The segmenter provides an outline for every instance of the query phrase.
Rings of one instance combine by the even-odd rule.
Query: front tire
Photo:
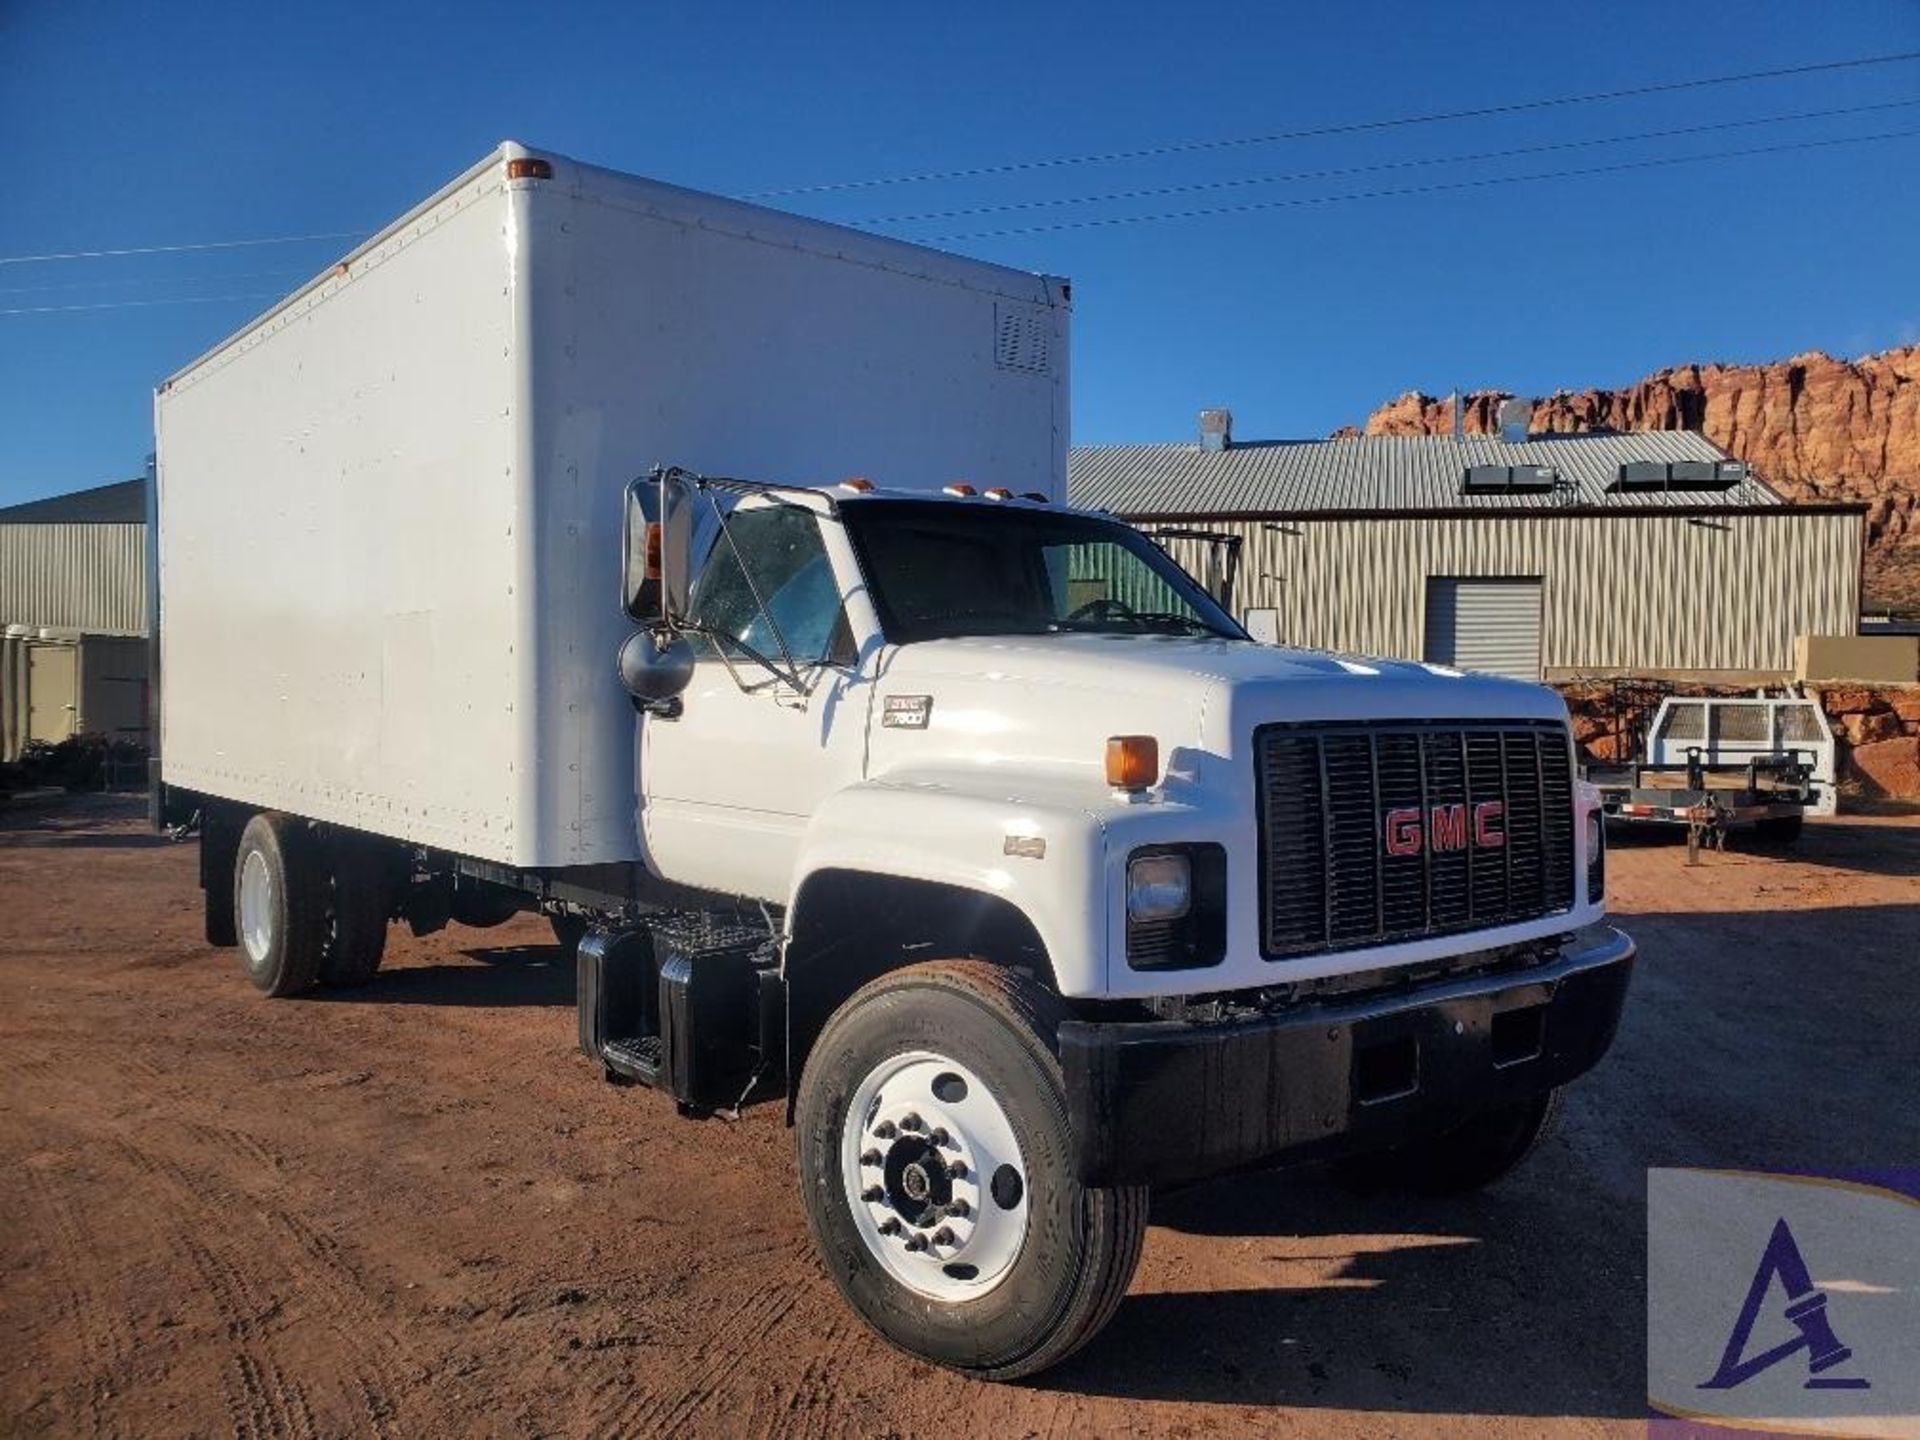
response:
[[[844,1298],[887,1340],[918,1357],[985,1378],[1006,1380],[1042,1371],[1080,1348],[1112,1318],[1137,1264],[1146,1223],[1145,1187],[1087,1187],[1075,1179],[1055,1031],[1067,1012],[1059,998],[1018,972],[977,961],[940,961],[893,972],[860,990],[827,1022],[806,1063],[796,1105],[797,1150],[805,1203],[817,1250]]]
[[[256,989],[274,999],[301,993],[315,984],[327,931],[327,895],[329,884],[326,861],[308,824],[296,818],[267,812],[253,816],[243,830],[235,853],[233,891],[234,924],[244,969]]]

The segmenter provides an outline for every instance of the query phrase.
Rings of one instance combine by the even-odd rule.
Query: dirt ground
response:
[[[778,1106],[735,1123],[681,1121],[661,1094],[609,1087],[575,1051],[571,977],[538,921],[394,941],[379,981],[352,996],[268,1003],[249,990],[232,955],[201,944],[194,848],[144,834],[133,802],[93,800],[0,817],[0,1433],[17,1434],[436,1434],[1313,1435],[1643,1433],[1644,1172],[1649,1165],[1850,1167],[1920,1161],[1920,818],[1858,817],[1813,824],[1792,858],[1725,853],[1692,870],[1672,843],[1621,845],[1613,854],[1614,907],[1643,946],[1640,972],[1615,1052],[1569,1095],[1562,1129],[1522,1172],[1482,1197],[1437,1203],[1351,1195],[1313,1173],[1235,1179],[1160,1198],[1133,1292],[1104,1336],[1067,1365],[1020,1386],[979,1386],[888,1351],[847,1312],[811,1257]]]

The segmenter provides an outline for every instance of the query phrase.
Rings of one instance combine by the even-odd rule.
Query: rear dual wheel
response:
[[[257,990],[276,998],[302,993],[317,981],[326,930],[326,862],[310,826],[297,818],[265,812],[251,817],[241,835],[235,856],[233,891],[234,925],[246,974]]]
[[[276,999],[305,992],[317,982],[347,987],[371,979],[382,958],[391,898],[391,874],[387,853],[377,842],[342,832],[324,838],[306,821],[276,812],[253,815],[242,832],[234,855],[232,889],[233,927],[248,978],[260,992]]]
[[[804,1197],[817,1250],[846,1299],[883,1337],[916,1356],[986,1378],[1012,1379],[1046,1369],[1081,1347],[1112,1318],[1137,1264],[1146,1221],[1147,1192],[1141,1187],[1089,1187],[1075,1178],[1054,1030],[1067,1013],[1059,998],[1024,975],[975,960],[917,965],[882,978],[857,993],[829,1021],[810,1054],[797,1099],[797,1147]]]

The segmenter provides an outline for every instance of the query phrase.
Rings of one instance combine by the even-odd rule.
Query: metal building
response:
[[[145,481],[130,480],[0,510],[0,761],[15,760],[30,741],[56,743],[82,733],[145,743],[146,616]]]
[[[1226,411],[1206,411],[1197,443],[1075,448],[1070,457],[1070,492],[1075,503],[1110,510],[1152,534],[1264,636],[1311,648],[1411,658],[1541,680],[1627,674],[1748,683],[1782,680],[1794,671],[1796,636],[1857,633],[1866,508],[1858,505],[1792,505],[1699,434],[1684,432],[1534,436],[1516,416],[1499,436],[1377,437],[1294,442],[1235,442]]]

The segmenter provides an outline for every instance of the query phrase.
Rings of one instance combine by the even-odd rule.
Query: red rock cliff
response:
[[[1816,352],[1760,365],[1690,365],[1663,370],[1625,388],[1562,391],[1534,402],[1533,431],[1696,429],[1725,450],[1755,467],[1760,476],[1794,501],[1854,500],[1868,504],[1867,608],[1889,607],[1920,613],[1920,346],[1910,346],[1848,362]],[[1363,427],[1366,435],[1445,434],[1452,428],[1452,401],[1410,392],[1372,412]],[[1464,429],[1469,433],[1493,433],[1503,392],[1476,392],[1464,400]]]

